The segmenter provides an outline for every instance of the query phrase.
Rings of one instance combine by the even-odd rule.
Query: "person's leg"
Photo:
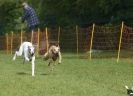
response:
[[[34,25],[29,27],[30,32],[32,32],[33,30],[33,32],[37,31],[38,27],[38,25]]]
[[[33,44],[36,43],[37,40],[35,38],[38,36],[34,34],[38,33],[37,32],[37,27],[38,29],[37,25],[32,26],[30,27],[31,37],[31,41]]]
[[[29,28],[29,32],[35,31],[34,30],[34,26],[30,26]]]

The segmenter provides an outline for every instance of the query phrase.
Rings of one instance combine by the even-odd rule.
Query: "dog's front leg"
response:
[[[52,63],[53,63],[53,60],[51,59],[50,58],[48,66],[50,66],[50,71],[53,71],[54,67]]]
[[[59,55],[59,59],[58,63],[61,64],[62,59],[61,52],[59,52],[58,55]]]
[[[18,52],[17,50],[14,55],[13,60],[17,59],[16,58],[16,56],[21,56],[23,52],[23,46],[21,45]]]
[[[32,59],[32,76],[35,76],[35,56],[33,56]]]
[[[48,65],[49,67],[51,65],[52,61],[52,59],[50,59]]]
[[[24,55],[24,57],[26,61],[30,61],[28,57],[28,54],[25,50]]]
[[[43,60],[48,60],[49,58],[48,52],[46,52],[43,57]]]

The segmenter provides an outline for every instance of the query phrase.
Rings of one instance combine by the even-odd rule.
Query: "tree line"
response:
[[[125,21],[127,25],[133,26],[133,0],[28,0],[27,2],[35,9],[39,17],[40,21],[40,28],[44,28],[45,26],[52,27],[60,26],[65,27],[69,27],[73,26],[78,25],[82,27],[86,27],[90,25],[93,23],[111,26],[122,23],[121,22],[121,21]],[[16,31],[20,30],[22,28],[26,28],[26,25],[21,22],[21,18],[23,14],[23,10],[21,6],[21,1],[19,0],[0,0],[0,34],[4,34],[6,32],[12,31],[10,30]]]

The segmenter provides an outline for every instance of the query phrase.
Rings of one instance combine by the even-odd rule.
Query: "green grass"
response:
[[[71,54],[63,54],[63,60],[62,64],[55,66],[55,68],[53,72],[49,72],[49,67],[47,66],[47,62],[44,62],[41,58],[37,58],[36,61],[36,70],[35,77],[31,77],[31,65],[28,61],[27,63],[23,65],[22,62],[23,62],[22,57],[17,58],[16,62],[12,62],[12,56],[1,53],[0,56],[0,96],[127,96],[126,93],[126,89],[125,91],[124,85],[129,85],[129,86],[133,85],[133,63],[131,59],[121,59],[119,63],[116,63],[116,59],[92,59],[94,60],[90,61],[87,59],[82,59],[74,57],[72,59]]]

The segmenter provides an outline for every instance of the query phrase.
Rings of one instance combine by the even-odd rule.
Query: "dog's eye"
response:
[[[54,52],[57,50],[53,49]]]

